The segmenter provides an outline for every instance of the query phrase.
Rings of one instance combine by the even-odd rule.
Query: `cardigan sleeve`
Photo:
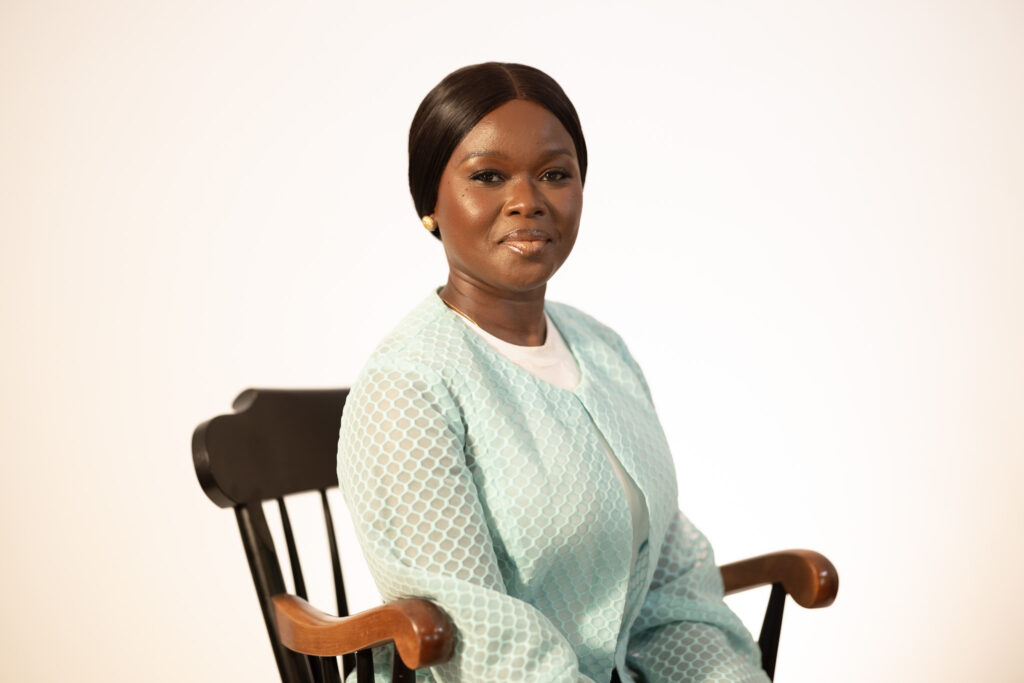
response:
[[[352,390],[344,412],[339,440],[338,479],[369,567],[384,601],[412,596],[431,600],[444,610],[455,624],[456,642],[452,660],[430,670],[437,681],[471,681],[500,680],[545,683],[593,683],[579,672],[577,656],[567,640],[538,609],[506,593],[482,505],[464,454],[465,431],[460,412],[442,379],[434,372],[404,361],[383,364],[379,361],[368,366]],[[376,679],[390,681],[378,670]]]
[[[760,666],[760,653],[749,632],[723,601],[723,585],[710,544],[704,536],[680,511],[673,520],[666,535],[649,590],[631,630],[627,658],[627,666],[641,674],[645,683],[721,682],[736,683],[765,683],[769,680]]]

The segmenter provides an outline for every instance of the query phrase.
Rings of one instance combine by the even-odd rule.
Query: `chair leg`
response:
[[[773,583],[772,588],[758,641],[762,657],[762,666],[770,680],[774,680],[774,673],[776,665],[778,647],[786,596],[786,592],[781,583]]]

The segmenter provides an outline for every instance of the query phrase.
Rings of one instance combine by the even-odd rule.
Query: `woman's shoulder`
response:
[[[365,364],[361,375],[376,369],[403,369],[414,370],[427,374],[443,374],[444,369],[465,345],[463,331],[446,315],[447,309],[433,290],[425,299],[408,313],[378,344]]]
[[[555,302],[547,302],[546,307],[552,320],[575,353],[591,358],[595,363],[608,369],[616,367],[627,368],[629,373],[639,381],[647,398],[651,399],[650,391],[641,369],[623,339],[615,330],[575,307]]]
[[[545,306],[546,310],[564,337],[571,341],[575,340],[577,344],[597,339],[624,352],[628,352],[621,336],[615,330],[590,315],[575,307],[564,303],[548,301]]]

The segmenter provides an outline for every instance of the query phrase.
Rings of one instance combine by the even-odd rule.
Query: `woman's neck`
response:
[[[447,283],[440,292],[441,298],[450,308],[463,315],[487,332],[509,343],[522,346],[542,346],[546,337],[546,326],[544,312],[544,301],[545,285],[524,293],[500,293],[467,282],[457,281],[450,277]]]

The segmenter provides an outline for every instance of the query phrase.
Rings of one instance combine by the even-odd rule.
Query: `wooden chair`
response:
[[[192,450],[197,476],[204,491],[218,506],[234,508],[241,536],[281,678],[284,683],[336,683],[355,667],[359,683],[372,681],[372,648],[394,642],[393,682],[412,682],[415,669],[442,663],[450,657],[456,630],[441,609],[426,600],[402,599],[349,616],[335,533],[326,491],[337,485],[336,454],[340,417],[349,390],[294,390],[248,389],[234,399],[234,414],[217,416],[199,425],[193,433]],[[784,604],[787,593],[802,607],[817,608],[832,604],[838,589],[838,574],[826,557],[809,550],[788,550],[720,566],[727,594],[763,585],[773,586],[759,639],[765,671],[773,676]],[[307,603],[307,593],[285,500],[289,494],[319,491],[331,558],[338,616],[327,615]],[[263,505],[277,503],[294,584],[291,595],[286,588]],[[342,675],[338,668],[338,656],[342,657]]]

